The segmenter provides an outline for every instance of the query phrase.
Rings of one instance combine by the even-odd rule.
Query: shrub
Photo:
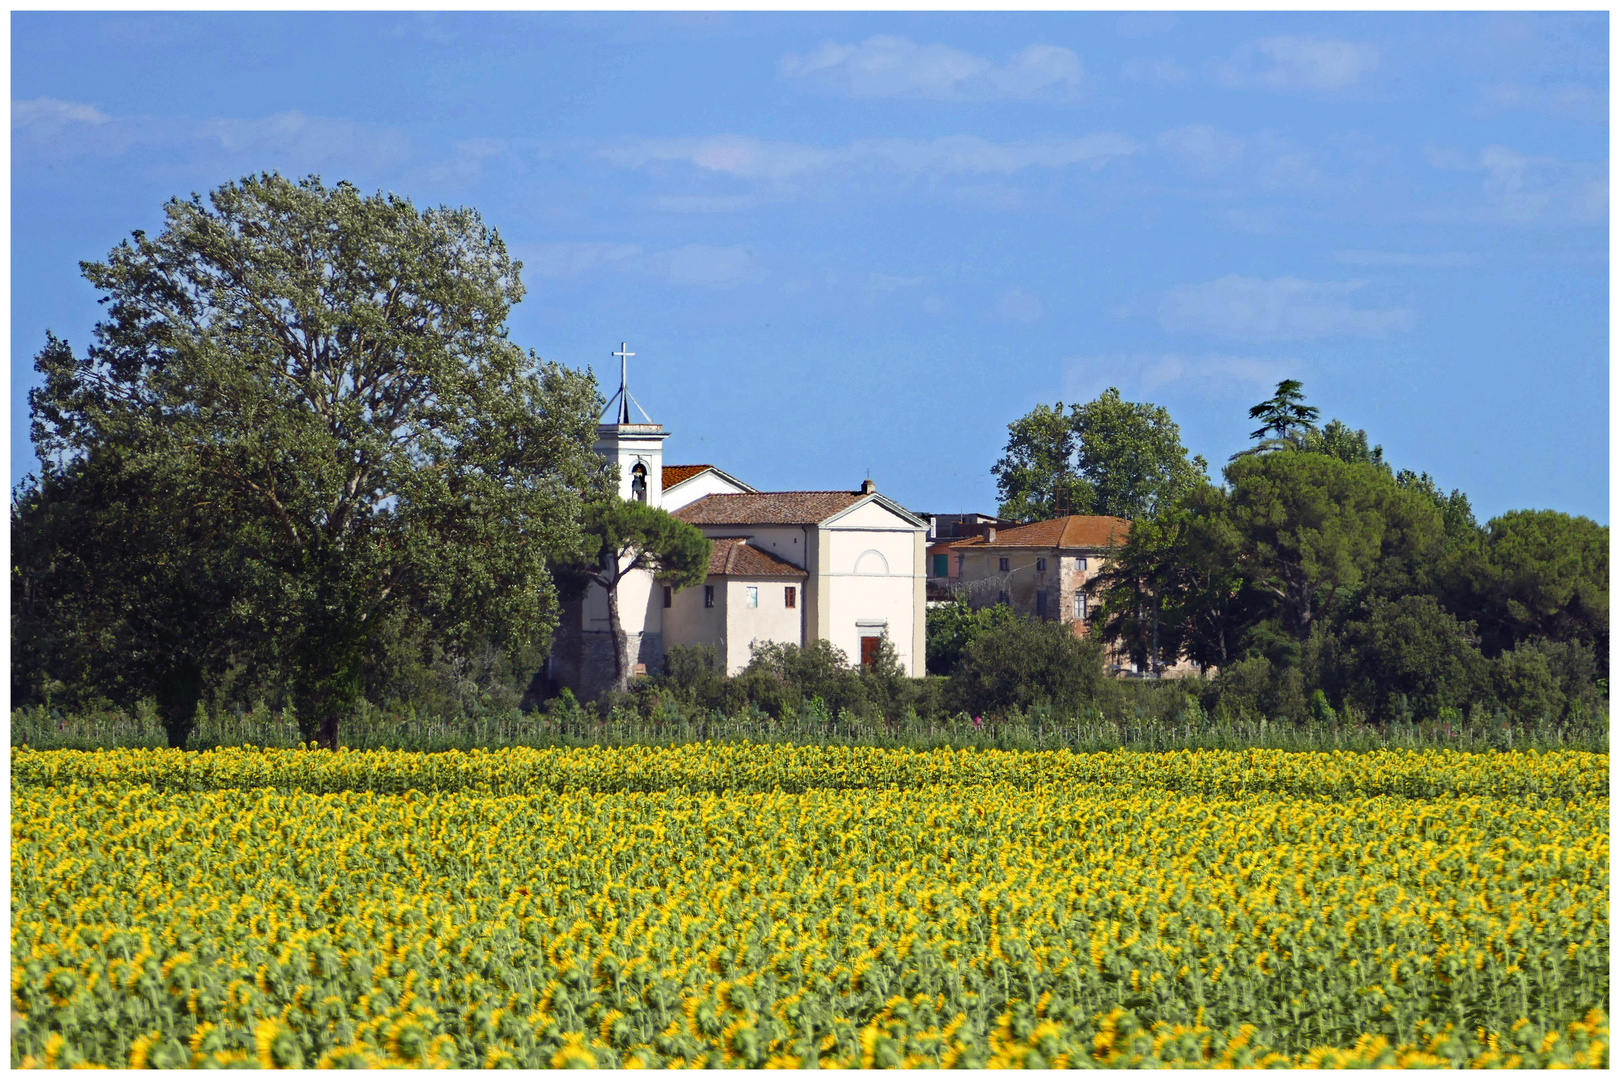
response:
[[[1119,692],[1104,671],[1102,644],[1094,637],[1076,638],[1068,625],[1058,622],[1019,619],[987,630],[967,647],[951,679],[949,696],[952,706],[976,714],[1004,715],[1014,710],[1025,712],[1036,706],[1048,706],[1058,718],[1072,718],[1110,691]]]

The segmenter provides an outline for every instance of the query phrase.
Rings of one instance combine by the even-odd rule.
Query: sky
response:
[[[1084,403],[1108,388],[1168,408],[1188,448],[1218,467],[1249,442],[1248,408],[1294,377],[1323,415],[1365,429],[1391,462],[1468,493],[1480,522],[1511,509],[1552,508],[1608,522],[1608,16],[1604,14],[569,14],[16,12],[12,14],[12,484],[38,466],[28,441],[27,392],[47,329],[83,349],[101,310],[77,264],[101,258],[132,230],[160,231],[164,202],[266,170],[478,210],[522,261],[526,296],[509,318],[512,340],[548,359],[594,369],[607,397],[617,388],[619,342],[629,342],[632,394],[669,432],[667,462],[714,464],[760,489],[855,489],[864,478],[913,511],[995,511],[994,465],[1012,422],[1039,403]]]

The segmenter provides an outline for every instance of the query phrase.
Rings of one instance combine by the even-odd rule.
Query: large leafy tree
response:
[[[1101,602],[1091,621],[1105,640],[1118,643],[1138,666],[1164,666],[1183,655],[1202,668],[1223,668],[1238,656],[1252,600],[1237,567],[1237,538],[1225,516],[1227,494],[1206,482],[1185,494],[1180,501],[1134,523],[1125,542],[1088,585]]]
[[[1075,435],[1078,469],[1095,490],[1091,513],[1136,519],[1152,515],[1160,505],[1170,505],[1204,479],[1206,464],[1202,457],[1189,458],[1180,440],[1179,429],[1163,406],[1124,401],[1116,388],[1110,388],[1089,403],[1072,408],[1071,425]]]
[[[1510,511],[1486,523],[1483,556],[1474,573],[1479,613],[1488,631],[1493,649],[1503,649],[1528,638],[1541,637],[1558,641],[1577,641],[1594,648],[1607,670],[1609,597],[1609,530],[1590,519],[1554,511]]]
[[[1271,454],[1241,457],[1227,466],[1225,473],[1230,490],[1224,517],[1234,534],[1235,567],[1249,586],[1270,598],[1283,629],[1302,642],[1342,592],[1358,588],[1380,560],[1405,557],[1434,548],[1441,536],[1440,516],[1429,499],[1400,487],[1385,471],[1367,464],[1351,464],[1323,454],[1280,451]]]
[[[1201,457],[1188,458],[1176,425],[1162,406],[1124,401],[1117,389],[1111,388],[1089,403],[1072,406],[1066,415],[1061,401],[1054,406],[1040,405],[1009,426],[1009,439],[1002,458],[992,467],[1001,499],[1000,515],[1025,521],[1046,519],[1064,513],[1103,514],[1136,519],[1177,498],[1202,480],[1206,464]]]
[[[607,489],[606,465],[591,451],[598,395],[590,376],[540,362],[507,339],[505,317],[523,293],[515,263],[497,234],[466,208],[417,209],[405,198],[263,174],[167,205],[161,234],[134,233],[103,262],[82,264],[109,309],[87,354],[47,346],[37,362],[46,382],[30,396],[40,457],[61,466],[107,447],[165,460],[229,522],[232,555],[263,581],[248,602],[287,673],[303,734],[335,746],[339,722],[356,701],[364,660],[405,610],[451,644],[486,637],[523,645],[555,626],[556,602],[548,566],[578,549],[583,501]]]
[[[611,495],[588,506],[584,525],[586,537],[581,561],[572,568],[575,575],[602,588],[606,593],[614,656],[614,689],[626,689],[629,675],[628,637],[620,618],[620,585],[626,577],[638,571],[649,571],[675,590],[700,583],[706,578],[713,544],[700,530],[661,509],[633,500],[624,500]]]
[[[60,701],[72,707],[105,698],[127,706],[140,697],[153,699],[172,746],[185,746],[208,678],[227,666],[241,670],[254,657],[237,651],[244,628],[238,597],[253,595],[256,585],[244,565],[230,556],[231,519],[211,512],[205,495],[190,484],[188,475],[152,458],[104,446],[60,469],[47,463],[40,476],[28,476],[15,494],[12,507],[12,671],[14,703]]]
[[[990,470],[997,481],[1000,517],[1021,521],[1045,520],[1063,513],[1091,514],[1094,490],[1090,482],[1078,473],[1075,462],[1075,433],[1062,401],[1052,406],[1041,404],[1008,426],[1009,436],[1003,456]]]

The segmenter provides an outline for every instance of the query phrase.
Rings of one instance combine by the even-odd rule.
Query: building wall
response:
[[[755,640],[802,645],[804,620],[803,579],[776,577],[748,578],[711,574],[703,584],[673,593],[671,607],[664,610],[664,646],[713,646],[731,676],[747,667]],[[715,607],[704,608],[704,584],[714,588]],[[789,609],[785,603],[785,588],[796,588],[797,607]],[[748,608],[747,592],[750,587],[758,589],[758,607]]]
[[[705,525],[698,526],[708,537],[737,536],[748,536],[750,546],[758,550],[769,552],[801,568],[807,568],[806,550],[809,539],[808,534],[813,534],[815,530],[796,525],[786,526],[732,525]]]
[[[664,632],[663,639],[666,649],[675,646],[713,646],[723,662],[726,657],[726,627],[727,597],[721,576],[709,576],[704,583],[675,591],[672,596],[672,607],[662,610]],[[715,608],[704,608],[704,584],[715,586]]]
[[[754,578],[726,577],[724,581],[727,610],[727,639],[726,654],[728,674],[737,674],[750,662],[753,643],[757,641],[803,645],[802,579],[775,577]],[[789,610],[785,605],[785,588],[790,586],[798,592],[799,606]],[[747,592],[750,587],[758,590],[758,607],[747,607]]]
[[[921,564],[926,530],[909,527],[883,507],[870,503],[819,532],[824,568],[819,575],[821,635],[857,664],[861,656],[860,638],[874,632],[858,624],[881,622],[903,668],[911,675],[921,675],[925,664],[925,577]]]
[[[661,506],[672,513],[681,508],[710,494],[731,494],[745,492],[744,488],[734,485],[712,471],[705,471],[662,492]]]

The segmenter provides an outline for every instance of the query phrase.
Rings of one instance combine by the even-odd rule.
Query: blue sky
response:
[[[852,488],[869,473],[883,491],[918,511],[995,510],[992,466],[1012,421],[1041,401],[1084,402],[1107,387],[1169,407],[1189,447],[1217,465],[1246,444],[1248,407],[1294,376],[1323,414],[1365,428],[1392,461],[1467,491],[1481,520],[1512,508],[1555,508],[1608,522],[1608,15],[1220,14],[155,14],[82,12],[12,14],[12,482],[32,469],[25,396],[47,327],[82,348],[100,309],[76,264],[101,257],[133,228],[159,229],[163,201],[265,169],[480,209],[524,262],[528,293],[509,323],[516,342],[617,384],[617,343],[631,343],[633,394],[670,431],[669,460],[713,463],[764,489]]]

